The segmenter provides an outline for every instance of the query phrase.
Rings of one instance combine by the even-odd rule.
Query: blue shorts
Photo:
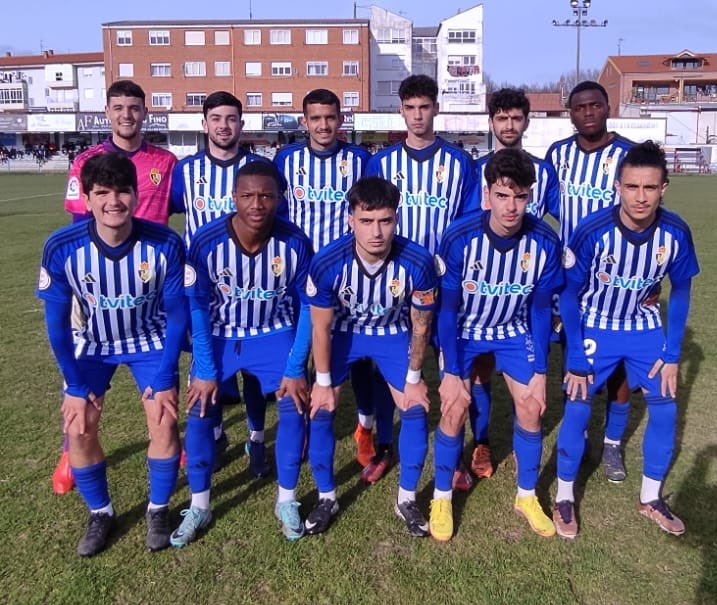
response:
[[[410,339],[410,332],[404,332],[394,335],[384,335],[380,336],[341,332],[333,332],[331,346],[331,366],[332,382],[333,386],[339,386],[348,378],[350,367],[353,363],[363,358],[368,358],[372,359],[387,382],[398,391],[402,392],[404,388],[406,375],[409,365],[409,358],[408,354]]]
[[[127,366],[133,377],[140,393],[144,392],[154,379],[161,365],[163,355],[163,351],[153,351],[146,353],[121,355],[86,357],[77,360],[81,375],[94,394],[98,397],[104,395],[109,388],[111,380],[117,368],[123,364]],[[178,384],[178,373],[175,377],[175,384]]]
[[[468,380],[471,376],[471,369],[475,358],[483,354],[492,353],[495,358],[495,368],[497,372],[507,375],[519,383],[527,385],[534,374],[534,362],[535,356],[532,336],[529,332],[509,338],[498,340],[470,340],[459,338],[457,342],[458,364],[461,371],[461,377]]]
[[[293,345],[295,337],[295,330],[284,330],[264,335],[238,340],[213,339],[214,357],[218,372],[218,382],[221,383],[241,371],[255,376],[259,381],[263,395],[274,393],[279,387],[285,372],[289,353]]]
[[[592,328],[584,328],[584,343],[586,355],[591,365],[594,376],[593,384],[589,386],[589,396],[593,395],[601,389],[620,363],[624,363],[629,388],[633,390],[637,388],[645,389],[648,394],[661,395],[661,381],[660,374],[650,380],[648,375],[654,364],[662,355],[665,345],[665,336],[661,328],[642,331],[615,331]]]

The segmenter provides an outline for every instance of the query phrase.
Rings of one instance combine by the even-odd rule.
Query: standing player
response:
[[[304,374],[310,339],[310,319],[305,299],[297,322],[294,312],[297,300],[305,297],[306,278],[312,252],[308,239],[296,226],[275,216],[281,194],[281,178],[272,163],[255,161],[245,164],[236,175],[233,198],[237,211],[231,215],[208,224],[196,233],[188,253],[185,283],[191,311],[194,363],[187,402],[188,417],[185,441],[188,480],[191,491],[191,506],[182,512],[184,520],[171,536],[172,546],[186,547],[211,520],[210,493],[214,452],[213,433],[217,384],[241,370],[255,377],[263,394],[276,393],[279,418],[276,451],[279,491],[275,512],[286,537],[291,540],[299,539],[304,532],[295,495],[305,437],[304,403],[309,393]]]
[[[592,81],[584,81],[575,86],[568,99],[571,120],[576,130],[576,134],[555,143],[549,148],[546,157],[552,164],[558,174],[561,195],[557,206],[549,206],[548,211],[559,223],[559,233],[563,246],[567,246],[570,236],[582,220],[601,209],[614,206],[620,202],[615,186],[616,174],[621,160],[634,143],[607,129],[607,119],[610,111],[606,90],[599,84]],[[629,410],[629,397],[624,368],[620,363],[606,384],[607,390],[606,422],[602,459],[604,472],[608,480],[615,482],[623,481],[626,476],[621,448],[621,441],[627,426]],[[554,320],[559,327],[559,318],[555,309]]]
[[[494,473],[489,441],[489,421],[491,405],[491,376],[494,366],[494,359],[488,355],[478,356],[474,372],[477,378],[471,388],[471,400],[470,417],[474,438],[474,449],[471,461],[471,469],[477,478],[488,478]],[[495,138],[495,152],[505,148],[522,149],[522,137],[529,125],[530,101],[521,89],[504,88],[490,95],[488,106],[489,116],[489,126]],[[548,208],[558,206],[560,193],[557,176],[551,162],[528,154],[535,167],[535,181],[531,188],[531,198],[526,209],[527,213],[542,219]],[[484,175],[486,165],[495,153],[491,152],[476,161],[476,171],[481,183],[481,192],[487,187]]]
[[[265,159],[259,156],[242,152],[239,143],[243,124],[241,101],[229,92],[218,91],[208,95],[203,104],[203,130],[207,137],[207,148],[180,161],[174,169],[171,192],[171,213],[183,213],[185,217],[185,244],[189,248],[195,233],[201,226],[232,213],[236,210],[232,195],[237,171],[248,162]],[[251,472],[258,477],[268,474],[264,441],[264,430],[266,402],[255,379],[250,376],[243,376],[244,396],[250,435],[245,445]],[[235,376],[231,376],[220,388],[219,413],[215,415],[218,424],[215,428],[215,438],[219,452],[226,448],[227,440],[222,427],[221,403],[239,399]]]
[[[559,241],[556,234],[542,221],[526,213],[535,176],[534,164],[526,151],[504,148],[493,155],[485,168],[486,189],[484,193],[487,211],[464,216],[449,227],[442,241],[438,261],[441,272],[441,305],[438,317],[439,339],[444,367],[440,389],[442,417],[435,436],[435,488],[430,517],[431,534],[436,540],[449,541],[453,534],[451,479],[463,444],[462,430],[470,400],[469,394],[471,369],[475,356],[487,353],[493,354],[512,397],[515,410],[513,445],[517,463],[517,492],[514,509],[527,519],[534,532],[546,537],[554,535],[556,529],[542,510],[535,493],[542,451],[541,417],[545,410],[545,391],[551,319],[551,296],[562,284]]]
[[[649,140],[630,149],[618,169],[616,188],[620,196],[619,206],[602,210],[582,222],[574,232],[564,254],[567,284],[560,303],[567,339],[566,388],[568,399],[558,438],[558,483],[554,519],[559,535],[572,539],[579,533],[574,511],[573,484],[578,471],[584,445],[583,434],[591,414],[591,400],[620,362],[624,363],[630,386],[642,388],[649,414],[643,442],[644,464],[638,511],[658,524],[664,531],[676,535],[684,534],[685,526],[670,510],[661,495],[662,484],[672,461],[677,407],[675,402],[681,346],[689,308],[691,282],[699,269],[689,228],[680,217],[660,206],[667,185],[667,170],[664,152]],[[671,287],[667,317],[667,336],[663,333],[659,305],[648,304],[652,291],[668,275]]]
[[[120,153],[107,153],[87,159],[80,174],[86,204],[93,218],[55,232],[45,244],[37,294],[44,300],[49,339],[66,385],[62,408],[65,431],[69,439],[69,458],[78,488],[90,511],[87,529],[77,548],[81,556],[92,556],[104,548],[115,519],[107,483],[105,456],[97,437],[105,392],[118,365],[127,364],[141,392],[145,394],[144,405],[150,439],[147,459],[149,470],[149,497],[146,544],[151,551],[168,547],[170,533],[168,504],[176,482],[180,448],[177,430],[177,365],[187,323],[182,280],[185,247],[177,235],[165,227],[131,218],[136,203],[137,175],[133,163]],[[73,340],[70,319],[73,296],[80,300],[86,323]]]
[[[434,134],[434,120],[439,111],[438,96],[438,87],[435,80],[425,75],[415,75],[404,79],[399,88],[400,110],[407,128],[407,140],[384,149],[372,157],[367,168],[367,174],[380,176],[392,182],[401,191],[401,201],[398,212],[398,233],[427,249],[432,255],[436,252],[442,235],[450,223],[462,214],[478,207],[478,199],[473,188],[477,187],[473,159],[461,148],[447,142]],[[473,481],[461,463],[460,470],[456,475],[456,489],[469,490]]]
[[[91,215],[86,209],[80,175],[82,167],[88,159],[102,153],[119,152],[130,158],[137,171],[137,206],[133,216],[161,224],[167,224],[171,175],[176,162],[174,155],[167,151],[143,141],[141,130],[146,115],[145,94],[141,87],[129,80],[118,80],[107,89],[105,114],[110,123],[111,135],[103,142],[79,154],[75,159],[70,170],[64,205],[66,211],[71,214],[73,222],[88,219]],[[52,480],[54,492],[62,495],[72,490],[74,482],[70,469],[66,438],[63,453],[53,474]],[[73,327],[79,329],[85,320],[76,311],[73,315]]]
[[[400,193],[389,181],[375,177],[366,177],[356,182],[347,195],[351,210],[349,220],[352,231],[318,253],[312,262],[306,288],[310,300],[313,331],[313,351],[316,379],[311,396],[311,435],[309,457],[319,492],[318,504],[304,522],[308,534],[318,534],[326,530],[339,509],[333,470],[335,442],[333,422],[341,384],[346,380],[351,364],[364,357],[370,357],[386,379],[401,417],[399,444],[400,468],[398,497],[395,506],[396,514],[404,520],[411,536],[428,535],[428,525],[416,503],[416,490],[427,451],[427,415],[429,404],[427,388],[421,377],[421,371],[430,333],[437,283],[433,260],[425,249],[395,234]]]
[[[363,148],[340,141],[337,137],[342,122],[339,99],[331,90],[317,89],[306,94],[302,103],[305,123],[310,140],[282,147],[273,160],[288,184],[286,197],[289,220],[299,226],[311,240],[314,250],[317,251],[349,232],[349,207],[346,194],[354,183],[362,176],[371,155]],[[364,467],[362,478],[369,483],[376,483],[390,467],[393,436],[393,401],[385,381],[375,370],[374,365],[369,360],[358,360],[351,368],[352,383],[356,396],[359,420],[354,436],[357,446],[357,461]],[[372,435],[374,409],[379,413],[376,420],[379,454],[375,451]]]

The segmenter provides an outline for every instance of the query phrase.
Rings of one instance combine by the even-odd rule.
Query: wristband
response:
[[[409,368],[407,372],[405,382],[411,384],[416,384],[420,382],[421,378],[421,370],[413,370]]]
[[[332,385],[330,372],[322,372],[316,371],[316,382],[319,386],[326,387],[331,387]]]

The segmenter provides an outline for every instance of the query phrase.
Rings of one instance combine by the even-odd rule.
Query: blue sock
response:
[[[487,443],[489,439],[489,424],[491,405],[491,382],[472,384],[471,391],[470,420],[475,442]]]
[[[100,462],[86,467],[71,467],[74,478],[79,492],[89,509],[94,510],[100,509],[110,504],[110,498],[108,488],[106,469],[106,460]]]
[[[167,505],[175,489],[179,468],[180,456],[178,454],[169,458],[159,459],[147,457],[147,461],[149,472],[149,501],[154,504],[159,505]]]
[[[517,461],[518,472],[517,483],[521,489],[534,490],[537,483],[540,466],[542,451],[542,429],[534,432],[522,428],[517,421],[514,422],[513,439],[513,446]]]
[[[361,359],[352,364],[350,371],[351,383],[355,395],[356,405],[358,412],[364,415],[374,415],[375,411],[373,396],[373,379],[374,371],[373,362],[369,359]]]
[[[456,468],[456,462],[461,453],[463,441],[463,432],[456,436],[450,436],[445,434],[439,426],[435,431],[434,440],[435,489],[443,491],[447,491],[452,489],[452,481],[454,472]]]
[[[377,443],[383,445],[391,445],[393,442],[394,416],[395,404],[388,385],[382,375],[377,371],[374,373],[372,386],[373,388],[376,418],[376,429]]]
[[[405,490],[416,491],[426,457],[428,446],[428,437],[427,414],[423,407],[416,405],[405,411],[400,411],[401,427],[399,435],[399,453],[400,463],[399,486]],[[451,463],[455,462],[454,456]]]
[[[309,458],[314,478],[320,492],[329,492],[335,489],[334,470],[335,437],[333,429],[333,422],[335,414],[321,409],[310,422],[311,439],[309,446]]]
[[[587,427],[591,413],[590,402],[566,400],[563,420],[559,431],[557,443],[558,451],[557,463],[558,477],[566,481],[574,481],[577,476],[585,447],[585,441],[584,432]]]
[[[247,424],[250,431],[263,431],[265,426],[266,406],[266,399],[261,390],[261,386],[256,376],[249,374],[243,374],[243,392],[246,409],[247,419]]]
[[[197,402],[188,413],[185,435],[185,449],[187,456],[187,464],[186,469],[191,493],[198,493],[208,490],[211,485],[211,478],[215,456],[214,431],[217,420],[217,416],[221,417],[219,406],[208,405],[203,419],[199,417],[200,407]]]
[[[643,441],[643,474],[651,479],[662,481],[666,475],[671,462],[674,448],[677,407],[675,400],[671,398],[657,397],[646,397],[648,413],[648,420]]]
[[[627,425],[630,407],[630,401],[624,403],[616,401],[610,401],[607,406],[606,413],[606,421],[605,436],[609,439],[616,441],[621,441],[624,435]]]
[[[295,489],[298,482],[301,465],[301,461],[306,433],[306,422],[304,414],[299,414],[293,401],[290,397],[284,397],[277,401],[278,425],[275,447],[275,454],[279,487],[287,489]]]

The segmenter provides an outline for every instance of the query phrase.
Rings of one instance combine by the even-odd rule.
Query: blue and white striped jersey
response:
[[[535,156],[528,154],[534,164],[536,181],[531,188],[531,198],[527,208],[528,213],[541,219],[551,207],[559,207],[560,190],[557,175],[551,163]],[[483,196],[484,190],[487,186],[484,175],[485,167],[487,163],[494,154],[492,152],[476,160],[476,171],[481,187],[476,189],[481,203],[481,208],[485,209],[483,202]]]
[[[462,301],[458,311],[458,337],[468,340],[500,340],[528,332],[528,308],[532,293],[538,289],[550,294],[563,285],[563,276],[560,264],[561,248],[557,235],[546,223],[530,215],[525,216],[522,229],[513,238],[500,238],[489,228],[490,212],[474,212],[459,219],[450,226],[444,236],[437,259],[442,274],[440,287],[462,293]]]
[[[288,184],[286,196],[289,220],[298,226],[309,238],[317,251],[329,243],[337,239],[349,231],[348,220],[349,207],[345,197],[354,182],[362,177],[371,154],[363,148],[338,141],[336,149],[326,153],[314,151],[304,142],[282,147],[275,156],[274,163]]]
[[[392,182],[401,192],[401,200],[398,210],[398,233],[429,250],[432,254],[436,252],[442,236],[448,225],[460,215],[477,208],[477,201],[473,189],[476,184],[474,161],[464,150],[436,136],[436,141],[426,149],[418,150],[410,148],[404,143],[398,143],[379,152],[370,159],[365,176],[380,176]]]
[[[656,221],[646,231],[638,233],[629,230],[620,221],[619,207],[601,211],[583,221],[573,234],[563,258],[567,280],[585,284],[579,295],[583,325],[592,328],[632,331],[655,329],[662,326],[659,305],[645,307],[644,302],[667,274],[672,281],[683,281],[691,278],[700,272],[689,227],[679,216],[663,208],[658,209]]]
[[[237,340],[294,328],[295,324],[293,305],[304,299],[307,275],[312,253],[309,240],[296,226],[280,218],[275,218],[271,236],[261,250],[254,254],[247,253],[237,239],[229,216],[222,220],[216,221],[202,228],[196,233],[189,250],[185,272],[186,296],[198,298],[208,298],[212,333],[214,337],[230,340]]]
[[[95,219],[59,229],[49,237],[44,248],[37,294],[40,299],[69,302],[73,295],[79,300],[86,322],[85,326],[75,332],[75,358],[144,353],[163,349],[166,330],[165,300],[184,296],[183,281],[184,246],[180,237],[167,227],[134,218],[132,233],[126,242],[116,248],[108,247],[97,234]]]
[[[575,229],[584,218],[599,210],[619,204],[619,197],[614,186],[618,167],[624,156],[635,143],[613,132],[613,138],[604,146],[589,152],[584,151],[578,144],[576,135],[553,143],[547,153],[546,158],[554,167],[558,175],[560,190],[559,205],[547,209],[549,213],[559,221],[561,242],[566,245]]]
[[[307,288],[308,300],[311,305],[323,308],[333,307],[335,311],[333,330],[379,336],[407,332],[411,305],[426,311],[433,309],[436,301],[437,278],[433,259],[425,249],[398,235],[394,238],[391,251],[380,268],[372,275],[368,274],[355,249],[355,240],[352,234],[348,234],[323,249],[312,260]]]
[[[185,245],[189,246],[194,235],[199,228],[222,216],[233,213],[236,209],[232,196],[236,172],[248,162],[266,159],[254,154],[240,154],[229,160],[220,160],[214,157],[206,149],[180,161],[173,171],[170,204],[170,213],[185,213]]]

